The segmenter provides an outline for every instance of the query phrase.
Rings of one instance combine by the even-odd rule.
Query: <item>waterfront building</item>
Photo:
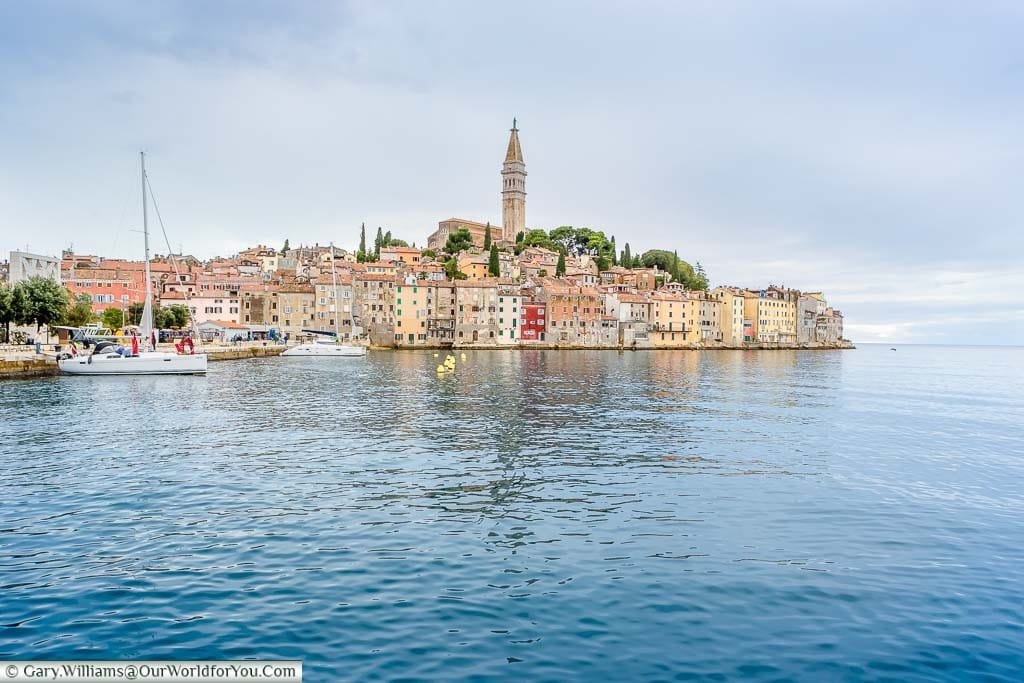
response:
[[[537,297],[547,305],[548,341],[572,345],[597,346],[601,336],[599,325],[604,313],[603,295],[595,288],[576,285],[564,279],[556,278],[542,278]]]
[[[730,345],[741,345],[744,341],[743,327],[744,323],[744,297],[742,289],[735,287],[718,287],[711,291],[711,295],[722,303],[720,324],[723,342]]]
[[[182,292],[175,291],[165,292],[161,295],[161,305],[166,306],[176,303],[186,305],[189,309],[191,319],[196,325],[209,321],[225,321],[240,323],[241,299],[238,290],[226,290],[228,291],[204,292],[188,297]]]
[[[498,335],[496,340],[499,345],[509,345],[518,344],[521,338],[520,317],[520,310],[522,303],[522,295],[518,285],[508,283],[498,285]]]
[[[523,301],[520,306],[520,341],[524,343],[533,342],[546,342],[546,304],[538,301]]]
[[[725,339],[722,327],[722,320],[724,316],[724,304],[719,300],[709,296],[706,292],[702,292],[698,302],[699,327],[700,341],[704,343],[713,342],[721,342]]]
[[[373,345],[390,346],[394,343],[395,304],[395,276],[382,273],[355,272],[353,282],[353,294],[355,317],[354,334],[365,333]]]
[[[517,126],[514,118],[509,140],[505,160],[501,171],[502,181],[502,211],[503,223],[501,238],[507,243],[514,243],[518,233],[525,231],[526,171]]]
[[[353,297],[352,276],[351,272],[339,272],[333,277],[329,274],[319,276],[313,283],[315,289],[314,312],[314,322],[313,329],[331,332],[338,331],[342,338],[350,337],[353,333]],[[334,296],[337,289],[337,298]]]
[[[277,294],[279,309],[279,331],[290,338],[297,339],[311,336],[303,330],[314,329],[313,316],[315,307],[314,300],[314,289],[312,285],[307,283],[293,282],[280,285]]]
[[[757,310],[756,314],[757,328],[756,342],[791,343],[796,342],[796,307],[795,303],[787,290],[771,285],[767,289],[759,291],[757,297]]]
[[[457,295],[455,321],[455,343],[496,343],[498,328],[498,284],[512,284],[511,282],[502,282],[499,278],[483,278],[474,280],[460,280],[455,282]]]
[[[843,316],[841,312],[830,307],[818,318],[816,328],[816,341],[820,343],[835,343],[843,339]]]
[[[248,326],[234,321],[216,320],[208,320],[197,324],[198,333],[203,340],[208,341],[217,341],[226,343],[238,340],[248,340],[252,338],[250,330]]]
[[[432,290],[436,290],[436,286],[432,287],[428,281],[419,281],[413,276],[409,276],[396,286],[395,293],[395,316],[394,341],[396,346],[425,346],[428,342],[428,322],[430,315],[430,307],[428,303]]]
[[[817,325],[819,316],[825,315],[827,306],[823,295],[819,292],[808,292],[799,294],[797,301],[797,331],[797,342],[803,344],[817,341]]]
[[[660,289],[650,294],[651,304],[651,343],[656,347],[669,347],[678,345],[686,341],[685,309],[687,305],[686,300],[681,292]]]
[[[427,337],[429,345],[438,346],[449,346],[453,344],[455,339],[455,323],[457,300],[457,289],[454,282],[441,280],[428,279],[424,281],[427,288]]]

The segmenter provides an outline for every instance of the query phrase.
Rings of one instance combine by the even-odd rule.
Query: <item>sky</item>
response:
[[[76,252],[138,259],[142,253],[138,151],[146,150],[149,176],[172,249],[209,258],[255,244],[334,243],[354,249],[361,222],[421,245],[440,220],[455,217],[500,223],[500,169],[513,116],[518,119],[527,171],[527,226],[535,229],[572,225],[602,230],[636,253],[651,248],[677,249],[682,259],[705,266],[712,283],[760,288],[770,283],[821,292],[845,314],[846,336],[860,342],[1019,344],[1024,332],[1024,243],[1021,169],[1024,158],[1024,4],[842,1],[774,2],[312,2],[26,2],[0,2],[0,256],[14,248],[55,255],[72,244]],[[168,251],[159,232],[155,252]]]

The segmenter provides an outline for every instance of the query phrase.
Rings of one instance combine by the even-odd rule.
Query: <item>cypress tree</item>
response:
[[[556,277],[560,277],[565,275],[566,270],[565,253],[560,251],[559,256],[556,267]]]
[[[498,249],[496,244],[490,244],[489,265],[489,274],[494,277],[500,277],[500,261]]]
[[[375,241],[375,248],[373,260],[378,261],[379,260],[380,250],[383,245],[384,237],[383,232],[381,227],[379,225]]]
[[[491,229],[489,221],[486,226],[483,247],[484,251],[490,251],[492,244]]]
[[[610,253],[611,265],[613,266],[617,265],[617,256],[616,241],[614,235],[610,238]]]
[[[624,247],[621,258],[621,263],[624,267],[631,268],[633,267],[633,260],[631,255],[630,246],[628,242],[627,242]]]
[[[357,251],[357,262],[361,263],[366,261],[366,240],[365,223],[361,223],[361,229],[359,247]]]

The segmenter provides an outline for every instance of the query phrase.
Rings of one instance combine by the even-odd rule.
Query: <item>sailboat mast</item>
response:
[[[147,191],[144,152],[140,151],[143,221],[144,246],[145,254],[145,301],[143,317],[149,316],[149,320],[140,320],[140,326],[145,330],[152,330],[152,299],[148,223]]]
[[[331,256],[331,263],[334,304],[334,321],[336,341],[338,344],[341,341],[339,328],[340,322],[340,299],[339,301],[335,264],[335,253],[332,241],[330,244]]]

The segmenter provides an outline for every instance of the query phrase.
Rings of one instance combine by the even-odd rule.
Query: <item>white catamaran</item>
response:
[[[97,343],[91,354],[60,358],[57,363],[61,372],[78,375],[150,375],[173,374],[205,374],[207,369],[207,358],[206,354],[162,352],[156,350],[157,333],[154,329],[153,320],[149,243],[147,197],[147,183],[144,154],[140,152],[142,184],[143,229],[145,254],[145,301],[139,328],[139,336],[134,338],[129,348],[108,341]]]
[[[339,302],[336,271],[334,265],[334,250],[333,243],[330,244],[333,294],[334,303],[331,307],[331,311],[334,315],[334,330],[333,339],[316,341],[297,345],[286,350],[281,355],[294,357],[299,356],[322,357],[343,357],[366,356],[367,350],[365,346],[357,344],[346,344],[341,342],[339,327]],[[319,331],[309,330],[317,334],[330,334]]]

